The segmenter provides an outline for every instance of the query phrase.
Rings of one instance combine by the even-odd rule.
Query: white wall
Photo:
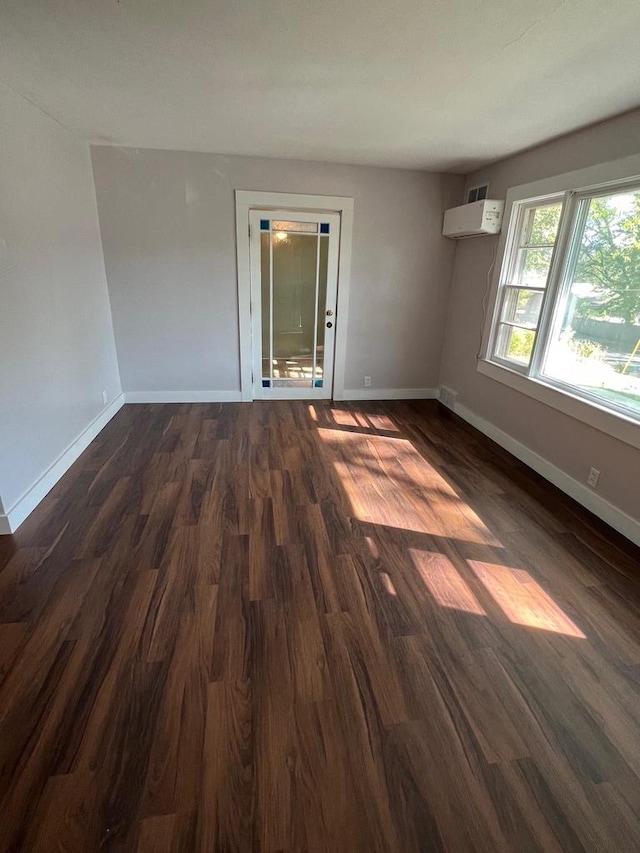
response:
[[[640,522],[640,451],[477,372],[476,357],[480,342],[482,321],[482,304],[487,275],[498,239],[483,238],[460,242],[457,248],[441,373],[442,383],[459,392],[458,402],[500,429],[580,483],[584,483],[591,465],[602,471],[597,493],[608,502]],[[511,158],[469,176],[469,185],[491,181],[490,196],[503,199],[509,187],[635,154],[640,150],[640,111],[634,111]]]
[[[101,147],[91,147],[105,259],[123,390],[136,393],[237,392],[240,387],[234,214],[234,191],[238,189],[349,196],[355,198],[353,248],[345,388],[361,389],[365,373],[373,378],[373,389],[436,388],[454,245],[440,236],[443,209],[460,200],[463,181],[460,177],[396,170],[196,153]]]
[[[5,512],[9,513],[17,502],[103,410],[102,392],[105,388],[110,402],[120,394],[120,387],[88,146],[22,98],[0,84],[0,324],[0,491]]]

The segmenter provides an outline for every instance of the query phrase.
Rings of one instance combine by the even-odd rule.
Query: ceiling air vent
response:
[[[466,201],[470,203],[486,199],[488,198],[489,184],[485,184],[469,188]]]

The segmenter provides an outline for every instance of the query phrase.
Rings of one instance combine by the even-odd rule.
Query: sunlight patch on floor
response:
[[[366,421],[364,417],[361,413],[357,413],[346,410],[332,408],[326,413],[329,419],[336,424],[341,426],[360,427],[366,426]]]
[[[368,536],[364,538],[367,545],[372,556],[376,559],[380,558],[380,554],[376,543],[372,537]]]
[[[409,549],[409,554],[425,586],[438,604],[444,607],[458,610],[478,615],[487,615],[471,590],[449,558],[441,554],[415,549]]]
[[[380,572],[380,577],[384,588],[387,593],[393,597],[397,597],[397,592],[392,580],[387,572]]]
[[[468,560],[468,564],[501,609],[512,623],[578,638],[585,639],[585,635],[553,600],[537,581],[525,570],[480,561]]]
[[[500,543],[477,515],[438,472],[415,449],[410,441],[406,439],[319,428],[318,435],[332,452],[334,469],[350,502],[354,516],[362,521],[422,533],[500,547]]]
[[[357,412],[347,409],[333,407],[329,409],[322,409],[322,418],[325,423],[329,422],[341,427],[360,428],[365,432],[376,430],[387,432],[399,433],[399,429],[391,418],[384,414],[376,413]],[[313,420],[318,421],[317,413],[311,404],[309,408]]]

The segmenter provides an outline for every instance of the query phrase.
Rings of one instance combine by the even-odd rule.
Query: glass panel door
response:
[[[338,252],[339,218],[338,214],[315,214],[274,211],[250,211],[252,264],[252,325],[254,333],[254,398],[310,398],[331,396]]]

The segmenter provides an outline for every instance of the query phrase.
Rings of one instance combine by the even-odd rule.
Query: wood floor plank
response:
[[[10,670],[26,641],[29,635],[29,624],[25,622],[9,622],[5,623],[0,623],[0,685]]]
[[[152,743],[141,811],[151,816],[172,813],[195,811],[198,805],[207,703],[207,685],[211,662],[217,595],[217,587],[196,587],[183,600],[167,677]]]
[[[139,833],[137,847],[137,853],[172,853],[175,849],[175,830],[176,816],[172,814],[165,814],[144,819],[140,821]]]
[[[513,457],[432,401],[343,403],[286,401],[261,403],[128,405],[119,412],[15,535],[0,540],[0,851],[106,850],[144,853],[229,851],[319,853],[637,851],[640,834],[640,552]]]
[[[25,842],[25,848],[36,853],[49,853],[55,843],[55,849],[62,851],[88,850],[95,835],[96,810],[95,805],[97,793],[94,774],[88,773],[77,773],[67,775],[53,776],[48,780],[33,823],[33,831]]]
[[[138,825],[153,740],[167,678],[168,665],[164,662],[133,662],[122,670],[117,681],[117,702],[103,733],[100,746],[101,761],[96,773],[98,788],[98,826],[93,842],[96,847],[108,845],[112,850],[134,850],[138,832]]]
[[[224,540],[221,562],[210,677],[212,681],[247,681],[251,642],[248,624],[249,616],[249,544],[247,535],[227,535]]]
[[[272,853],[293,848],[293,789],[297,755],[293,707],[294,703],[294,684],[284,607],[277,601],[252,602],[250,613],[252,638],[251,684],[254,715],[261,723],[255,734],[255,787],[253,823],[254,837],[260,839],[260,849]]]
[[[210,682],[207,692],[206,725],[203,754],[201,798],[198,828],[198,850],[250,850],[252,846],[253,739],[250,683],[241,681]]]
[[[105,732],[120,698],[118,694],[120,673],[136,661],[142,660],[139,649],[140,640],[157,579],[157,573],[153,571],[140,571],[135,574],[129,598],[122,610],[122,629],[116,631],[113,652],[107,639],[104,671],[99,668],[91,687],[96,691],[89,708],[88,718],[77,749],[73,751],[73,769],[79,769],[95,771],[100,764],[102,756],[101,750]]]
[[[315,853],[329,850],[370,851],[381,849],[380,839],[367,821],[367,812],[353,806],[359,798],[356,792],[362,781],[359,768],[351,765],[349,753],[344,749],[344,736],[337,703],[328,693],[327,698],[320,702],[298,702],[294,708],[297,757],[293,787],[293,847]]]

